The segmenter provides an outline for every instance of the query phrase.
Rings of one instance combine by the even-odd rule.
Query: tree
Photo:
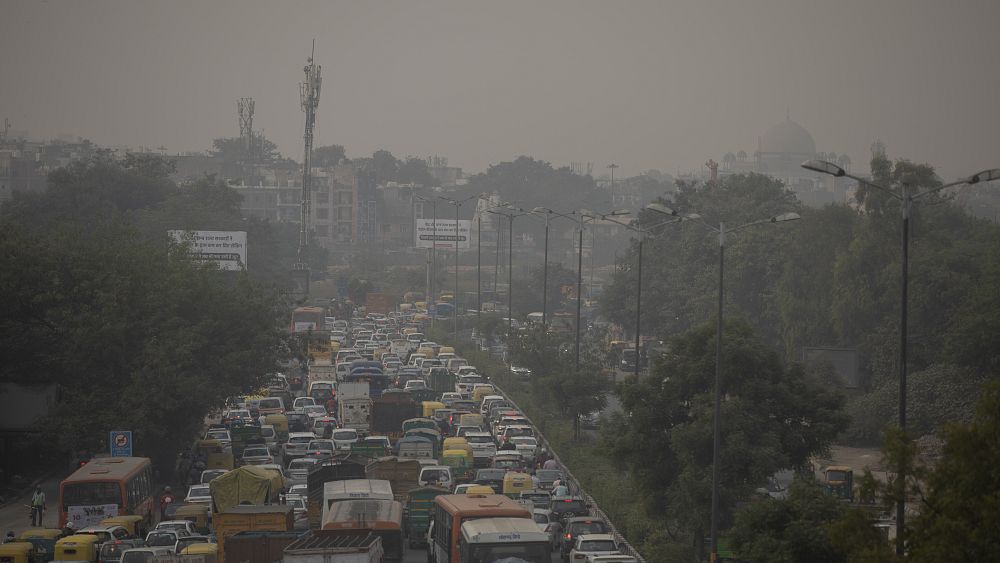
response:
[[[324,168],[329,168],[335,166],[346,158],[345,148],[341,145],[333,144],[315,148],[312,153],[312,162],[313,166]]]
[[[541,312],[543,308],[542,287],[545,280],[544,266],[540,265],[531,268],[528,278],[514,278],[513,309],[523,315],[533,312]],[[563,286],[571,285],[576,292],[577,273],[567,268],[561,263],[550,263],[548,270],[548,300],[547,305],[550,318],[553,312],[560,310],[567,305],[567,300],[562,290]]]
[[[985,388],[973,421],[969,423],[949,425],[944,432],[945,445],[942,458],[927,477],[919,515],[912,521],[912,528],[908,533],[911,560],[921,562],[980,561],[1000,561],[1000,544],[996,540],[996,530],[1000,529],[1000,517],[996,491],[1000,490],[1000,476],[996,469],[1000,464],[1000,384],[994,381]]]
[[[647,492],[645,508],[652,516],[669,516],[698,539],[709,529],[712,452],[713,386],[715,366],[714,323],[708,323],[670,340],[670,353],[660,358],[649,377],[617,386],[623,413],[613,416],[602,435],[608,455],[628,471],[636,487]],[[732,320],[725,325],[722,365],[722,390],[724,394],[721,423],[720,519],[723,529],[729,525],[736,501],[746,498],[771,475],[780,469],[805,467],[810,457],[825,450],[847,420],[842,413],[843,398],[812,381],[799,366],[783,366],[778,355],[759,341],[745,322]]]

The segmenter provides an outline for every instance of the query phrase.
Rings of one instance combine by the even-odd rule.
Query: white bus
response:
[[[534,520],[529,518],[487,518],[467,521],[462,524],[459,544],[460,562],[481,562],[490,563],[501,560],[505,563],[531,563],[550,560],[550,544],[548,533],[540,530]]]
[[[329,482],[323,484],[323,518],[335,502],[346,500],[394,500],[390,482],[386,480],[364,479],[349,479]]]

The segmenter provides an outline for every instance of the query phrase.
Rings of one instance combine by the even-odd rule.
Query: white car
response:
[[[320,459],[313,457],[301,457],[290,461],[287,471],[288,475],[288,483],[293,484],[291,488],[302,486],[306,483],[308,474],[313,467],[320,463]]]
[[[185,536],[200,535],[193,522],[186,520],[170,520],[168,521],[162,521],[156,525],[155,530],[172,530],[177,532],[181,537]]]
[[[305,454],[307,450],[309,442],[315,439],[315,435],[311,432],[293,432],[289,434],[287,442],[282,445],[283,458],[286,464],[291,459],[295,457],[299,457]]]
[[[418,390],[427,389],[427,383],[422,379],[412,379],[407,381],[404,387],[404,390]]]
[[[211,506],[212,500],[208,484],[196,484],[189,487],[187,495],[183,501],[187,504],[202,504]]]
[[[514,375],[523,378],[529,378],[532,374],[531,370],[525,367],[511,365],[510,372]]]
[[[303,407],[315,405],[317,404],[314,398],[310,397],[299,397],[294,399],[291,410],[302,410]]]
[[[231,436],[229,430],[225,429],[215,428],[207,431],[204,437],[205,440],[218,440],[224,449],[230,447],[232,442]]]
[[[590,563],[637,563],[636,557],[620,554],[614,555],[602,555],[590,558]]]
[[[479,371],[475,366],[469,365],[465,365],[460,367],[459,367],[456,373],[456,376],[473,375],[479,375]]]
[[[261,465],[274,463],[274,459],[271,455],[267,445],[263,446],[249,446],[244,449],[242,456],[242,460],[245,465]]]
[[[609,534],[584,534],[577,536],[576,541],[572,549],[570,550],[568,560],[575,563],[578,562],[593,563],[595,557],[609,555],[620,555],[619,546],[613,535]]]
[[[359,442],[359,435],[357,430],[352,428],[341,428],[333,430],[332,435],[332,439],[337,450],[350,450],[352,444]]]

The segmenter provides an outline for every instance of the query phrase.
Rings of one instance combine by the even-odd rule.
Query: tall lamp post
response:
[[[427,278],[427,293],[426,300],[429,308],[434,305],[436,311],[436,301],[433,296],[435,287],[435,268],[436,270],[435,251],[437,230],[436,219],[436,209],[437,199],[427,198],[410,192],[412,197],[421,201],[432,205],[432,218],[433,232],[431,246],[428,250],[429,261],[429,266]],[[431,321],[433,325],[435,315],[431,315]],[[422,209],[422,217],[425,217],[425,210]],[[413,236],[417,237],[416,229]],[[419,240],[415,238],[415,243]]]
[[[551,215],[555,215],[568,218],[576,221],[576,218],[571,217],[566,214],[560,213],[545,207],[535,207],[531,213],[536,214],[543,214],[545,218],[545,232],[543,274],[543,315],[542,324],[543,334],[547,334],[547,320],[548,316],[547,303],[547,298],[548,284],[547,286],[548,273],[549,221]]]
[[[800,165],[805,169],[837,177],[847,177],[886,193],[901,203],[902,222],[901,237],[902,246],[899,357],[899,425],[901,430],[906,431],[906,400],[908,320],[908,279],[909,227],[910,213],[913,202],[929,194],[960,185],[970,185],[1000,179],[1000,169],[985,170],[968,177],[917,193],[912,192],[912,186],[906,183],[901,184],[901,194],[886,187],[848,173],[845,169],[835,164],[821,160],[809,160]],[[896,509],[896,554],[902,556],[905,551],[905,494],[899,496]],[[905,458],[900,458],[897,480],[905,487],[906,469]]]
[[[630,212],[626,210],[614,211],[601,214],[594,214],[583,211],[573,211],[579,217],[578,246],[577,292],[575,350],[575,369],[578,375],[580,364],[581,330],[582,280],[583,254],[583,235],[586,219],[594,220],[617,216],[628,215]]]
[[[509,374],[509,367],[512,363],[512,356],[511,352],[512,340],[512,324],[513,320],[512,303],[512,258],[513,222],[516,217],[522,216],[529,213],[519,208],[507,208],[506,212],[491,210],[487,210],[490,213],[507,217],[509,222],[508,237],[508,310],[507,308],[508,318],[507,349],[508,363],[508,376]]]
[[[679,223],[686,220],[699,219],[701,215],[695,214],[686,214],[680,217],[675,210],[663,206],[661,211],[676,218],[665,221],[646,228],[642,228],[616,220],[611,217],[604,217],[607,219],[637,233],[638,237],[637,246],[636,300],[635,341],[635,355],[634,376],[638,378],[640,370],[640,357],[641,311],[643,243],[646,237],[652,234],[655,229],[670,224]]]
[[[797,213],[785,213],[767,219],[755,221],[727,229],[723,221],[716,227],[698,219],[697,221],[718,234],[719,250],[719,265],[715,370],[713,396],[713,455],[711,513],[711,554],[710,561],[716,561],[718,554],[718,500],[721,426],[720,422],[721,404],[721,363],[724,299],[724,255],[726,235],[756,225],[791,221],[801,219]],[[652,211],[669,215],[677,213],[659,203],[650,203],[645,208]]]
[[[459,211],[463,203],[479,196],[473,195],[460,200],[439,196],[439,199],[443,200],[455,207],[455,238],[454,242],[455,276],[455,289],[453,299],[454,333],[454,341],[458,343],[458,312],[459,290]]]

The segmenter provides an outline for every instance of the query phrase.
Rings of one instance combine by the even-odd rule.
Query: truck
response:
[[[402,424],[406,420],[420,416],[422,407],[408,392],[385,392],[382,396],[374,400],[372,408],[372,424],[371,428],[374,433],[388,436],[393,442],[403,435]]]
[[[309,531],[284,548],[283,557],[277,558],[287,563],[377,563],[383,561],[384,553],[381,538],[371,533],[364,535],[342,535],[320,534]]]
[[[376,313],[387,314],[396,310],[396,299],[392,295],[384,293],[368,293],[366,296],[365,308],[367,313]]]
[[[337,418],[343,428],[352,428],[364,433],[368,432],[371,427],[372,400],[370,396],[369,382],[342,382],[337,384]]]
[[[438,396],[446,392],[454,391],[455,383],[455,376],[445,367],[434,367],[429,370],[428,381],[429,386],[434,392]]]
[[[311,361],[308,366],[308,379],[310,383],[317,381],[328,381],[332,382],[336,381],[335,364],[329,359]]]
[[[213,516],[213,523],[219,547],[218,552],[218,563],[224,563],[226,556],[226,543],[229,538],[241,532],[258,532],[262,531],[285,532],[292,531],[294,526],[292,506],[285,504],[271,504],[267,505],[245,505],[233,506],[228,509]]]
[[[281,560],[285,548],[299,537],[301,533],[294,530],[287,531],[244,531],[225,538],[225,559],[231,562],[246,563],[268,563]]]
[[[307,514],[310,528],[319,529],[321,522],[324,485],[329,482],[351,479],[364,479],[366,458],[364,463],[357,461],[352,457],[345,459],[337,459],[325,462],[319,467],[311,471],[307,477]]]
[[[240,505],[259,505],[276,502],[284,485],[283,477],[277,471],[257,466],[244,466],[227,472],[209,482],[209,489],[215,513],[222,513]]]
[[[366,479],[379,479],[389,481],[395,499],[405,505],[409,498],[409,492],[418,486],[418,480],[422,464],[416,459],[405,459],[394,456],[387,456],[369,463],[366,468]]]

